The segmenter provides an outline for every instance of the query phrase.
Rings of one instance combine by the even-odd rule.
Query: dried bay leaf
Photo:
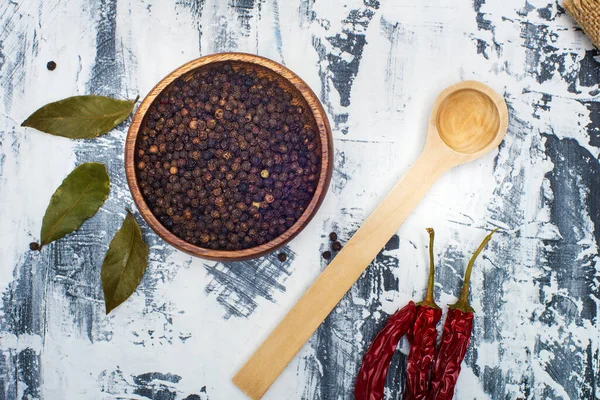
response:
[[[122,225],[115,235],[110,244],[109,248],[102,265],[101,277],[106,309],[107,314],[127,299],[137,288],[146,270],[149,252],[148,247],[143,240],[140,227],[129,211]]]
[[[109,195],[110,179],[107,173],[105,165],[100,163],[90,162],[78,166],[66,177],[52,196],[43,219],[41,233],[41,247],[63,237],[79,228],[85,221],[96,213]]]
[[[36,111],[23,122],[21,126],[34,128],[47,133],[74,139],[93,138],[101,135],[111,130],[125,120],[131,113],[138,98],[134,100],[119,100],[108,97],[91,95],[70,97],[59,101],[47,104]]]

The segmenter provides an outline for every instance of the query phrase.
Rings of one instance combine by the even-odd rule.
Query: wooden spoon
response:
[[[437,97],[430,119],[425,147],[420,157],[369,217],[254,354],[233,378],[233,382],[252,399],[260,399],[287,365],[363,272],[418,204],[435,181],[445,172],[453,167],[480,157],[498,146],[505,134],[508,123],[508,110],[503,98],[486,85],[473,81],[464,81],[446,89]]]

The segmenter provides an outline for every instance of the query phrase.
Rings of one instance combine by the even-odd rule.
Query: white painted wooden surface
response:
[[[437,299],[443,305],[456,299],[466,260],[488,228],[497,226],[509,231],[492,242],[473,275],[472,301],[477,313],[473,342],[456,390],[456,399],[567,399],[600,398],[600,349],[598,241],[600,237],[600,171],[598,160],[600,141],[600,66],[597,51],[555,1],[444,1],[182,0],[170,2],[154,0],[4,1],[0,6],[0,348],[0,394],[9,399],[244,399],[229,379],[325,265],[319,254],[328,246],[326,234],[335,230],[344,242],[416,158],[423,145],[430,108],[439,90],[462,79],[478,79],[505,95],[511,114],[509,133],[498,151],[445,175],[271,389],[265,399],[351,399],[354,379],[363,353],[388,314],[424,294],[427,270],[426,226],[436,227]],[[98,140],[74,142],[18,126],[39,105],[73,95],[92,93],[127,98],[145,95],[158,80],[182,63],[202,55],[229,50],[255,53],[280,61],[300,75],[320,96],[335,130],[336,168],[329,194],[314,221],[286,249],[290,261],[282,265],[274,256],[246,263],[225,265],[193,258],[170,248],[142,223],[145,237],[151,248],[151,263],[139,291],[109,316],[105,316],[100,283],[100,266],[109,242],[132,203],[125,180],[122,154],[127,123]],[[52,192],[75,165],[85,161],[106,162],[112,179],[111,195],[103,209],[78,232],[33,255],[27,244],[37,239],[42,217]],[[388,399],[401,399],[407,345],[403,341],[388,376]],[[59,65],[52,73],[44,66],[52,59]]]

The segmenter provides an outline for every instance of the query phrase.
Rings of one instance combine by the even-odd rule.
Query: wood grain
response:
[[[508,123],[507,107],[503,99],[488,87],[478,82],[465,81],[444,90],[438,97],[433,107],[424,151],[407,173],[373,212],[335,258],[263,343],[250,359],[233,378],[233,382],[252,399],[260,399],[290,361],[350,288],[418,204],[436,180],[449,169],[457,165],[477,158],[498,146],[505,134]],[[437,125],[446,127],[443,141]],[[469,128],[467,133],[460,129]]]
[[[167,242],[177,248],[192,255],[212,260],[229,261],[243,260],[258,257],[273,251],[298,235],[315,215],[325,196],[331,179],[333,158],[333,143],[331,129],[325,112],[316,95],[304,81],[286,67],[266,58],[250,54],[229,52],[210,55],[196,59],[176,69],[159,82],[144,99],[134,116],[128,132],[125,147],[125,166],[128,184],[134,200],[142,216],[154,231]],[[321,166],[318,183],[313,198],[299,219],[285,232],[273,240],[256,247],[234,251],[224,251],[207,249],[189,243],[179,238],[163,226],[152,213],[144,199],[139,188],[135,166],[135,145],[138,133],[143,123],[146,113],[157,97],[172,83],[180,77],[186,78],[199,68],[225,62],[230,63],[234,69],[241,67],[252,70],[259,76],[267,75],[278,82],[286,91],[290,91],[298,101],[304,102],[313,115],[315,127],[318,131],[321,149]]]

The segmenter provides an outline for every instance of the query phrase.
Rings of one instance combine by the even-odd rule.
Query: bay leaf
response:
[[[50,134],[74,139],[93,138],[101,135],[111,130],[125,120],[131,113],[138,98],[134,100],[119,100],[108,97],[91,95],[70,97],[56,102],[50,103],[38,109],[23,122],[21,126],[34,128]]]
[[[110,244],[102,265],[101,277],[106,309],[107,314],[127,299],[137,288],[145,272],[147,265],[149,252],[148,247],[143,240],[140,227],[129,211],[122,225],[113,238]]]
[[[41,247],[63,237],[79,228],[83,222],[95,214],[109,195],[110,181],[105,164],[90,162],[79,165],[67,176],[53,194],[43,219],[41,233]]]

